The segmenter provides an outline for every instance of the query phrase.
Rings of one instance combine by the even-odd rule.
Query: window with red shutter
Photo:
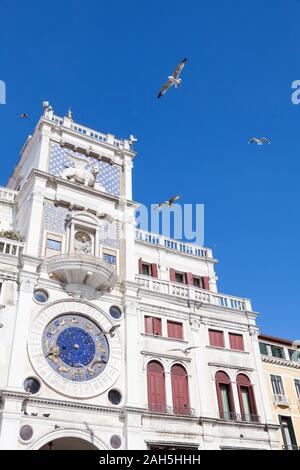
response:
[[[172,395],[173,403],[173,410],[175,414],[191,415],[191,411],[189,401],[189,394],[188,379],[186,370],[179,364],[172,365],[171,372]]]
[[[145,333],[160,336],[162,335],[161,319],[154,317],[149,316],[145,316]]]
[[[202,279],[203,289],[208,290],[210,290],[209,279],[209,277],[203,276]]]
[[[218,371],[215,376],[217,396],[219,410],[219,414],[221,419],[232,420],[236,419],[235,409],[234,404],[231,381],[229,377],[226,373],[222,371]]]
[[[153,334],[159,336],[163,335],[162,334],[161,319],[153,317]]]
[[[242,420],[246,421],[257,422],[259,421],[259,417],[257,414],[257,410],[255,396],[252,384],[247,376],[243,374],[239,374],[236,381],[237,383],[238,393],[240,405]]]
[[[220,347],[224,348],[225,346],[224,339],[224,335],[223,331],[213,330],[209,330],[209,337],[210,345],[213,346]]]
[[[138,263],[138,270],[139,274],[142,274],[143,270],[142,266],[143,262],[142,264],[142,258],[139,258]]]
[[[171,268],[169,270],[170,277],[170,281],[172,282],[176,282],[176,274],[175,276],[176,272],[175,269]]]
[[[242,351],[244,350],[244,346],[243,335],[231,333],[229,333],[229,338],[230,348],[234,350],[238,350]]]
[[[164,371],[163,366],[159,363],[155,361],[150,361],[147,366],[147,377],[148,399],[148,406],[150,411],[155,412],[165,412],[166,410],[165,382]]]
[[[171,321],[167,321],[167,325],[168,337],[170,338],[179,339],[183,339],[183,327],[182,323],[175,322]]]
[[[194,285],[194,278],[192,273],[187,272],[185,273],[186,283],[189,285]]]
[[[157,264],[153,263],[151,265],[151,273],[152,277],[157,278],[158,276],[158,268]]]
[[[153,332],[153,323],[152,318],[153,317],[145,316],[145,333],[152,334]]]

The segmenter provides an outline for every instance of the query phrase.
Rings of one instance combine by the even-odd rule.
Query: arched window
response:
[[[165,412],[166,410],[165,382],[164,369],[162,365],[158,362],[154,361],[149,361],[147,368],[147,375],[148,397],[148,402],[149,410],[153,412]]]
[[[216,382],[217,395],[219,410],[220,418],[223,419],[232,420],[236,419],[235,409],[234,404],[231,382],[229,377],[224,371],[218,371],[215,378]]]
[[[259,421],[259,417],[258,417],[253,387],[248,377],[242,373],[237,376],[237,386],[240,406],[241,412],[241,416],[243,421],[252,421],[256,422]]]
[[[173,402],[173,410],[175,414],[180,414],[189,415],[191,414],[191,410],[189,402],[189,393],[188,380],[187,373],[184,367],[178,364],[172,366],[171,371],[172,394]]]

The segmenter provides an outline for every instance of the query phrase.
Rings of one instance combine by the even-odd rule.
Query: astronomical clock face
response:
[[[60,375],[66,379],[76,382],[85,382],[97,378],[104,370],[109,358],[109,346],[105,335],[98,325],[88,318],[84,316],[76,314],[67,314],[56,317],[46,327],[43,334],[42,343],[43,353],[49,365]]]

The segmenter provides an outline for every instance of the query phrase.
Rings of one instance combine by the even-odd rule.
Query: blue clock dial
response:
[[[67,314],[56,318],[48,324],[44,332],[42,342],[44,355],[47,361],[57,373],[70,380],[79,382],[91,380],[100,375],[106,366],[109,358],[109,347],[107,339],[99,326],[88,318],[80,315],[72,314]]]
[[[57,339],[57,345],[60,351],[60,358],[67,364],[71,366],[76,366],[77,364],[81,364],[85,366],[91,362],[95,355],[96,349],[94,341],[90,334],[81,328],[75,327],[65,328],[58,336]]]

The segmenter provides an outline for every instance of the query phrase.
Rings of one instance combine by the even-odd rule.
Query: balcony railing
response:
[[[13,240],[1,237],[0,240],[0,254],[5,254],[17,257],[19,256],[21,251],[23,247],[23,243]]]
[[[159,234],[147,232],[143,230],[136,230],[136,234],[135,236],[136,240],[147,243],[153,245],[160,246],[186,254],[204,258],[208,258],[212,259],[212,252],[210,249],[202,247],[176,240],[165,237]]]
[[[284,394],[273,394],[273,399],[275,403],[280,405],[289,406],[289,402],[288,397]]]
[[[175,283],[142,275],[136,275],[136,281],[141,287],[166,295],[172,295],[190,300],[194,300],[200,303],[209,304],[230,309],[244,311],[252,311],[251,302],[247,299],[243,299],[213,292],[179,283]]]
[[[158,404],[150,404],[148,410],[149,412],[153,413],[166,414],[176,416],[195,416],[195,410],[192,408],[188,406],[180,406],[176,405],[172,407],[173,406],[169,406]]]
[[[17,192],[13,190],[6,188],[0,187],[0,200],[7,201],[7,202],[11,202],[13,203],[15,199]]]
[[[260,416],[255,414],[240,414],[233,412],[222,412],[224,413],[219,413],[219,418],[223,420],[237,422],[257,423],[260,423]]]
[[[116,138],[113,134],[105,134],[94,130],[82,125],[56,115],[52,113],[52,114],[47,117],[52,120],[56,124],[62,126],[68,127],[78,133],[92,138],[98,141],[107,143],[119,148],[119,147],[123,146],[128,149],[132,148],[130,141],[125,139],[124,140]]]

